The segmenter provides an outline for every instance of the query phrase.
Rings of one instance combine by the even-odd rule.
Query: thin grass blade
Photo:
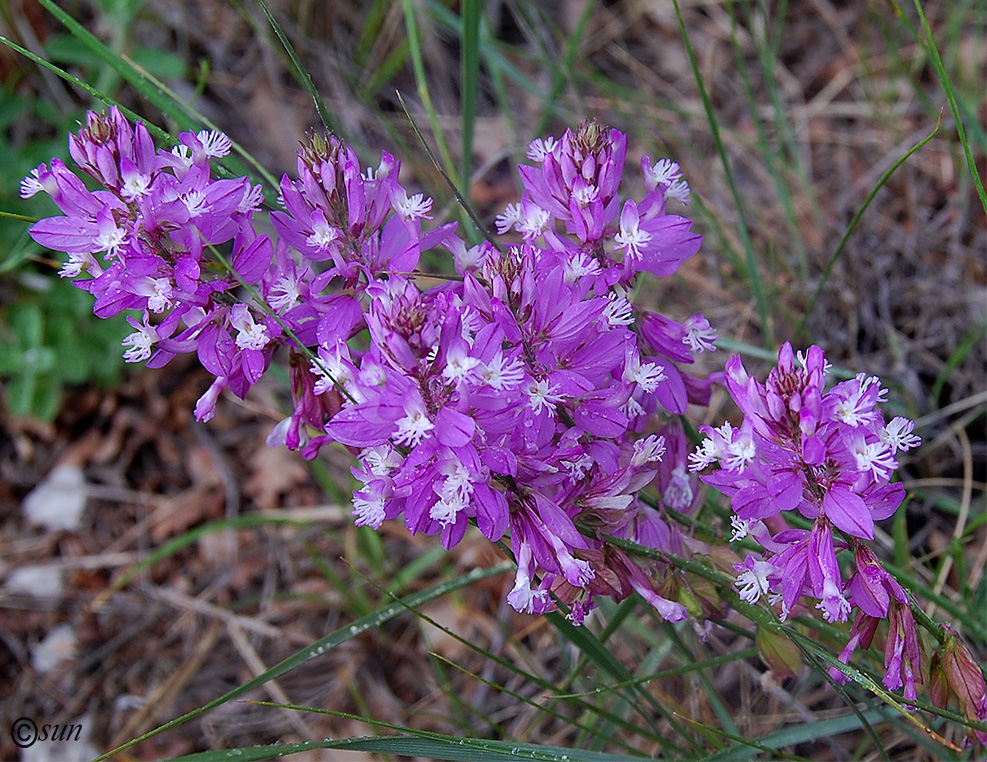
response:
[[[232,759],[242,762],[280,758],[294,754],[321,749],[355,751],[457,762],[507,762],[521,759],[545,762],[624,762],[641,760],[640,756],[617,755],[555,747],[470,739],[458,739],[450,736],[438,737],[385,736],[381,737],[354,738],[330,741],[248,747],[227,751],[204,752],[173,758],[170,762],[228,762]]]
[[[711,131],[734,202],[737,216],[737,226],[745,253],[748,280],[756,304],[765,346],[770,348],[773,344],[773,330],[767,303],[750,233],[744,210],[744,204],[729,161],[709,94],[704,84],[698,61],[682,17],[679,1],[673,0],[680,32]]]
[[[110,758],[160,733],[183,724],[217,707],[236,699],[274,679],[320,656],[347,641],[394,618],[411,606],[420,606],[427,602],[484,579],[501,574],[513,568],[513,564],[506,562],[486,569],[477,569],[393,603],[387,604],[371,614],[357,619],[351,624],[315,641],[309,646],[297,652],[261,674],[217,698],[113,749],[98,757],[94,762]]]
[[[409,45],[418,95],[428,118],[431,130],[443,162],[442,166],[445,173],[454,178],[458,174],[458,170],[453,160],[442,130],[439,124],[438,117],[433,104],[424,65],[416,17],[412,0],[402,0],[402,8],[404,12]],[[456,177],[455,185],[462,185],[463,179]]]
[[[830,275],[832,270],[842,253],[850,237],[866,210],[877,194],[895,171],[923,146],[933,139],[940,129],[942,122],[941,112],[939,120],[931,133],[907,151],[883,174],[875,186],[868,195],[848,226],[836,249],[825,266],[819,282],[803,313],[798,326],[793,334],[797,337],[804,334],[807,317],[813,312],[816,303]]]
[[[461,68],[461,121],[462,125],[460,166],[459,175],[461,188],[466,199],[470,198],[470,179],[472,171],[473,143],[477,112],[477,103],[480,68],[480,30],[483,6],[481,0],[464,0],[461,7],[461,31],[460,46]]]
[[[308,71],[302,64],[294,48],[277,19],[271,11],[265,0],[255,0],[258,4],[281,43],[295,68],[297,74],[306,90],[313,99],[320,118],[327,129],[334,134],[338,134],[338,128],[324,100],[316,87]]]

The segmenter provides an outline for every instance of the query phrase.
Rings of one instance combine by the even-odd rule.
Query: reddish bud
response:
[[[961,642],[956,631],[944,623],[943,628],[947,634],[931,661],[930,695],[933,703],[940,708],[946,708],[951,697],[955,696],[958,700],[963,712],[968,719],[981,722],[987,721],[987,686],[982,669],[967,647]],[[987,732],[971,728],[970,733],[982,746],[987,746]]]

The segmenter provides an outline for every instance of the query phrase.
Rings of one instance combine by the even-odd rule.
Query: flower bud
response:
[[[783,634],[771,631],[763,627],[758,627],[755,638],[755,644],[761,658],[775,674],[781,677],[796,677],[802,669],[801,653],[795,643]]]
[[[967,647],[961,641],[956,630],[944,623],[943,628],[947,634],[931,661],[930,697],[934,705],[946,709],[952,696],[957,698],[966,717],[975,721],[984,722],[987,718],[987,687],[982,669]],[[987,746],[987,732],[972,728],[969,733],[983,746]]]

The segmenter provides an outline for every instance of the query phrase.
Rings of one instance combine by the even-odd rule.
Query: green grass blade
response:
[[[163,93],[181,106],[186,113],[208,129],[226,133],[221,128],[192,106],[185,104],[173,90],[148,72],[143,71],[134,64],[135,70],[139,72]],[[232,150],[250,164],[259,177],[267,184],[269,193],[277,194],[279,190],[279,182],[256,158],[235,141],[231,140]],[[223,159],[214,162],[225,169],[228,176],[242,176],[241,172],[224,167],[226,163]],[[173,139],[168,140],[173,143]]]
[[[110,49],[63,11],[52,4],[52,11],[71,33],[79,38],[91,51],[115,70],[167,116],[183,127],[203,126],[212,129],[220,129],[195,109],[184,102],[171,90],[154,77]],[[170,146],[176,145],[176,141],[171,135],[131,110],[122,106],[101,90],[34,54],[6,38],[0,36],[0,41],[39,65],[46,68],[103,103],[115,106],[132,122],[142,121],[155,139]],[[251,164],[260,177],[275,191],[278,186],[276,179],[251,155],[239,144],[231,141],[235,152]],[[52,0],[41,0],[48,5]]]
[[[49,70],[64,80],[86,92],[106,104],[117,106],[130,121],[143,121],[154,138],[173,146],[176,141],[166,132],[159,127],[142,119],[138,114],[120,104],[108,95],[100,91],[79,78],[38,56],[32,52],[5,37],[0,36],[0,42],[35,63]]]
[[[429,601],[479,581],[508,571],[515,567],[510,561],[485,569],[476,569],[457,578],[439,584],[401,600],[383,606],[375,612],[360,618],[328,635],[315,641],[309,646],[297,652],[261,674],[217,698],[105,753],[92,762],[97,762],[117,755],[121,752],[160,733],[180,725],[217,707],[242,696],[252,690],[318,657],[345,642],[392,619],[410,607],[418,607]]]
[[[788,111],[782,101],[778,77],[773,67],[779,62],[789,4],[787,0],[780,2],[777,8],[770,11],[762,0],[760,4],[764,18],[774,17],[775,22],[771,34],[772,38],[757,46],[763,72],[765,85],[772,105],[775,126],[788,158],[789,165],[799,182],[802,192],[802,198],[806,201],[818,227],[823,228],[825,224],[825,217],[813,188],[809,172],[805,164]]]
[[[903,154],[880,178],[852,219],[833,254],[825,266],[819,282],[806,308],[794,333],[795,337],[804,334],[807,317],[813,312],[816,303],[830,275],[832,270],[842,253],[850,237],[866,210],[877,194],[894,172],[916,152],[934,138],[941,126],[941,113],[940,118],[932,132]]]
[[[137,90],[153,105],[183,128],[195,126],[197,121],[182,104],[175,101],[162,91],[144,74],[104,44],[70,15],[51,0],[40,0],[41,4],[58,19],[61,24],[77,39],[121,77]],[[102,101],[107,102],[102,96],[98,96]]]
[[[367,13],[362,31],[353,54],[353,61],[362,70],[368,68],[367,61],[374,44],[382,30],[390,4],[388,0],[374,0],[373,4]]]
[[[538,704],[524,698],[525,702],[539,707],[542,712],[557,716],[553,708],[556,703],[563,700],[583,712],[593,714],[601,719],[660,745],[664,744],[665,740],[662,736],[651,731],[647,726],[635,725],[617,716],[612,712],[601,706],[582,700],[582,696],[592,696],[605,695],[609,690],[596,690],[577,695],[573,694],[567,695],[562,692],[563,688],[528,671],[511,660],[503,658],[467,639],[433,619],[418,608],[407,605],[410,612],[489,661],[515,674],[538,687],[551,696],[551,701],[544,704]],[[491,683],[480,676],[473,675],[457,665],[457,669],[472,675],[477,679],[509,695],[515,695],[503,686]],[[589,659],[585,656],[580,663],[584,668]],[[618,739],[613,742],[623,745]],[[572,679],[565,681],[566,686]]]
[[[228,751],[214,751],[197,753],[174,758],[170,762],[228,762],[232,759],[241,762],[272,759],[319,749],[329,749],[364,752],[457,762],[515,762],[520,759],[544,762],[636,762],[643,757],[611,754],[540,745],[453,737],[439,734],[353,738],[329,741],[246,747]],[[264,703],[264,705],[285,707],[281,705]]]
[[[650,548],[616,537],[606,536],[607,541],[616,546],[643,557],[662,559],[685,571],[691,572],[716,584],[721,594],[731,608],[754,623],[791,639],[803,652],[826,663],[826,668],[836,669],[852,681],[879,698],[924,732],[931,733],[920,721],[914,718],[899,698],[886,689],[872,676],[849,664],[844,664],[820,645],[790,625],[779,622],[774,613],[743,601],[736,592],[731,578],[695,560],[682,558],[666,552]],[[941,710],[921,700],[908,702],[930,713],[941,716],[968,727],[987,729],[987,723],[978,723],[946,710]],[[838,637],[839,633],[829,625],[800,616],[797,624],[810,624],[821,630],[826,629],[831,636]],[[917,619],[920,623],[928,618],[920,608],[912,607]],[[886,563],[887,570],[898,578],[901,571]],[[935,635],[937,627],[935,623],[927,622],[926,628]]]
[[[302,545],[312,563],[345,603],[345,611],[358,616],[363,616],[372,612],[374,608],[362,587],[352,584],[352,580],[344,580],[336,571],[333,564],[323,557],[322,553],[309,542],[305,540]]]
[[[577,627],[556,611],[545,615],[562,636],[581,652],[587,656],[592,663],[620,682],[633,681],[633,676],[594,635],[583,627]],[[638,689],[633,691],[631,703],[645,720],[650,717],[640,704],[641,700],[645,701],[655,710],[696,750],[701,750],[700,745],[668,709],[660,704],[656,698],[646,691]],[[686,751],[666,738],[663,745],[681,755]]]
[[[552,82],[548,94],[550,103],[554,104],[561,99],[562,88],[568,81],[579,103],[579,109],[584,114],[589,112],[582,99],[582,91],[574,71],[574,65],[580,49],[579,43],[582,39],[594,9],[594,4],[587,2],[576,24],[572,34],[566,39],[565,53],[560,59],[551,52],[545,49],[538,34],[532,35],[542,50],[542,64],[552,72]],[[542,111],[536,131],[539,135],[545,132],[554,109],[545,107]],[[543,20],[548,24],[552,23],[543,11]]]
[[[410,47],[406,39],[396,43],[393,51],[375,68],[369,81],[358,89],[361,99],[371,103],[384,85],[392,80],[397,73],[404,67],[410,52]]]
[[[0,217],[34,224],[38,219],[33,217],[11,212],[0,211]],[[0,38],[1,42],[4,38]]]
[[[625,682],[617,683],[606,687],[603,691],[611,691],[635,685],[644,685],[651,682],[659,681],[726,664],[758,656],[758,650],[755,646],[714,657],[708,658],[640,676]],[[599,690],[578,693],[560,694],[557,698],[567,698],[588,696],[599,694]]]
[[[982,180],[966,134],[962,110],[957,101],[950,78],[947,73],[935,42],[920,0],[912,0],[919,16],[925,36],[925,40],[921,41],[941,82],[955,122],[957,134],[963,149],[966,160],[985,214],[987,214],[987,194]]]
[[[402,96],[398,92],[398,99],[409,120],[416,135],[433,165],[440,173],[448,186],[477,229],[489,243],[503,253],[505,252],[502,244],[491,233],[472,206],[462,193],[458,185],[442,166],[431,149],[416,121],[407,106]]]
[[[596,735],[587,724],[568,717],[549,706],[544,705],[534,698],[530,698],[495,681],[486,679],[482,675],[469,671],[464,667],[444,657],[436,655],[437,658],[473,679],[512,698],[520,704],[525,704],[543,713],[584,732],[589,737]],[[650,735],[652,740],[657,740],[657,736],[647,733],[645,728],[624,722],[624,727],[640,735]],[[614,743],[622,746],[629,751],[634,751],[633,748],[618,739],[610,739]],[[579,694],[583,695],[594,695],[592,694]]]
[[[933,384],[931,395],[933,401],[938,406],[942,390],[952,371],[961,364],[972,350],[984,337],[987,332],[987,323],[979,325],[974,325],[969,328],[957,347],[947,360]]]
[[[271,525],[287,525],[306,526],[315,522],[304,521],[283,517],[258,514],[248,514],[227,519],[219,519],[193,528],[155,548],[147,557],[128,569],[105,590],[101,594],[94,606],[98,607],[99,603],[124,588],[144,571],[196,542],[203,537],[220,531],[245,529]]]
[[[855,701],[851,698],[849,689],[836,680],[822,664],[812,649],[799,643],[798,639],[792,639],[800,648],[803,655],[817,674],[821,674],[829,684],[843,700],[845,705],[850,708],[859,721],[862,727],[874,744],[874,748],[878,750],[885,762],[890,762],[890,758],[872,724],[868,721]],[[816,723],[806,723],[812,726]]]
[[[424,63],[418,29],[418,25],[411,0],[401,0],[405,18],[408,39],[416,84],[417,92],[429,121],[430,128],[443,161],[442,167],[446,174],[453,178],[456,185],[461,187],[463,179],[457,177],[458,170],[453,160],[442,130],[438,121],[438,117],[433,105],[427,77],[424,68]]]
[[[261,9],[289,57],[303,86],[313,99],[320,118],[327,129],[334,134],[338,134],[338,128],[321,95],[315,86],[310,74],[302,64],[293,46],[287,37],[282,27],[273,14],[265,0],[256,0]]]
[[[541,88],[518,66],[512,62],[511,58],[520,58],[537,65],[543,61],[526,55],[515,47],[495,39],[484,25],[481,30],[483,41],[481,56],[484,64],[495,78],[505,78],[510,80],[539,101],[542,106],[559,118],[569,121],[572,117],[562,104],[553,100],[548,92]],[[454,34],[458,33],[460,26],[459,18],[444,5],[436,0],[428,0],[429,14],[448,31]],[[501,100],[507,104],[506,97]]]
[[[470,178],[472,173],[473,143],[477,111],[478,88],[480,71],[479,60],[480,32],[483,5],[481,0],[463,0],[461,8],[462,25],[460,43],[461,71],[461,109],[462,125],[460,167],[459,175],[461,188],[468,202],[470,196]]]
[[[726,5],[730,17],[731,27],[731,41],[738,72],[740,76],[744,98],[751,120],[755,127],[760,154],[771,178],[777,196],[781,202],[798,265],[798,271],[803,281],[808,280],[808,265],[804,240],[799,230],[794,208],[791,191],[782,178],[778,163],[780,152],[770,146],[764,124],[759,114],[758,106],[744,60],[738,32],[733,0],[729,0]],[[771,90],[771,98],[775,113],[776,125],[780,122],[787,128],[787,120],[784,120],[775,80],[769,76],[764,79]],[[770,50],[767,41],[752,33],[755,41],[755,45],[766,73],[770,71]],[[779,129],[780,134],[788,131]]]
[[[806,724],[802,723],[752,740],[737,737],[731,738],[737,745],[706,758],[703,762],[745,762],[751,759],[751,748],[767,751],[814,741],[823,738],[857,730],[861,727],[861,719],[853,714]],[[870,723],[888,719],[891,715],[891,711],[883,707],[868,710],[862,713],[863,718]]]
[[[711,131],[734,202],[737,215],[737,226],[745,253],[748,280],[756,305],[766,348],[773,345],[773,331],[763,286],[755,255],[754,249],[744,211],[744,206],[725,148],[709,94],[704,84],[697,59],[686,29],[678,0],[673,0],[680,32]]]
[[[735,723],[732,715],[714,688],[705,672],[705,668],[696,666],[709,660],[707,659],[697,659],[696,655],[691,652],[682,640],[671,623],[665,622],[663,628],[667,636],[676,646],[687,662],[686,666],[699,682],[713,711],[726,731],[736,734],[741,732]],[[695,648],[700,652],[705,651],[702,643],[696,643]],[[727,654],[727,656],[737,656],[734,654]]]

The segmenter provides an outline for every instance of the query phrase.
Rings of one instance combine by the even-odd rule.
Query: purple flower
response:
[[[885,395],[878,381],[860,376],[824,392],[825,359],[818,347],[813,347],[798,365],[789,344],[784,345],[779,356],[779,363],[763,386],[748,376],[737,356],[728,361],[726,380],[729,391],[746,416],[744,426],[737,430],[727,425],[718,430],[703,428],[708,437],[690,459],[697,470],[717,461],[722,470],[701,478],[731,496],[733,507],[741,519],[763,519],[782,511],[797,509],[809,519],[824,519],[853,537],[872,539],[874,521],[886,518],[896,509],[904,493],[888,481],[896,465],[895,450],[915,446],[918,441],[898,418],[890,434],[876,405]]]
[[[914,698],[921,656],[906,593],[860,541],[874,539],[874,522],[891,516],[903,499],[904,489],[888,481],[897,467],[896,453],[918,445],[911,422],[899,417],[886,426],[879,405],[887,396],[878,379],[861,374],[826,391],[824,384],[828,366],[821,350],[814,346],[798,358],[786,342],[764,385],[748,375],[738,356],[727,362],[725,385],[745,416],[742,426],[701,427],[707,438],[689,458],[695,471],[717,462],[721,469],[700,478],[729,496],[734,513],[734,540],[751,533],[768,551],[760,561],[751,556],[737,568],[742,592],[752,603],[764,592],[781,604],[784,619],[803,597],[812,597],[827,621],[846,621],[854,607],[861,609],[841,658],[845,663],[859,645],[868,646],[879,620],[888,619],[889,635],[885,652],[885,685],[893,690],[903,686],[906,698]],[[811,531],[781,529],[772,536],[763,522],[782,526],[780,514],[794,509],[813,522]],[[843,581],[836,553],[847,546],[853,548],[857,570],[847,583]]]
[[[434,203],[398,184],[399,163],[385,151],[377,168],[362,168],[354,150],[331,135],[311,135],[298,154],[297,179],[281,178],[280,210],[270,217],[277,236],[258,235],[252,224],[263,196],[247,179],[215,179],[210,162],[232,150],[232,142],[218,131],[185,132],[174,149],[156,151],[144,125],[130,126],[115,108],[107,116],[92,114],[69,148],[78,165],[102,187],[92,192],[59,161],[37,167],[22,183],[22,195],[49,192],[65,216],[39,221],[31,230],[37,241],[70,254],[62,273],[92,293],[100,317],[131,309],[144,315],[125,342],[127,359],[160,368],[178,353],[193,353],[216,379],[195,405],[198,420],[209,420],[224,389],[242,397],[261,379],[281,344],[289,344],[294,410],[276,426],[267,440],[311,456],[333,441],[360,455],[352,510],[357,524],[372,526],[401,516],[410,530],[439,536],[446,548],[458,544],[471,522],[492,541],[509,534],[519,571],[508,600],[519,610],[545,612],[560,602],[579,623],[605,594],[619,598],[637,591],[670,621],[686,616],[671,567],[641,564],[607,546],[610,533],[675,553],[701,545],[664,519],[666,509],[688,511],[698,502],[698,479],[688,473],[682,428],[646,434],[654,414],[684,412],[690,402],[708,400],[708,384],[677,368],[713,346],[715,332],[700,314],[681,324],[637,309],[629,302],[640,271],[669,275],[700,246],[688,220],[665,212],[666,199],[688,197],[676,165],[643,163],[648,192],[640,202],[617,196],[626,158],[626,136],[590,121],[556,139],[533,141],[528,155],[537,166],[521,168],[524,196],[497,219],[499,232],[518,231],[525,243],[504,249],[486,242],[468,249],[449,224],[429,228]],[[423,252],[445,247],[463,278],[424,289],[416,276]],[[892,453],[910,445],[910,429],[896,423],[881,440]],[[841,454],[847,462],[869,457],[875,443],[869,437]],[[231,274],[212,259],[215,246],[230,243]],[[642,504],[637,493],[658,479],[658,507]],[[868,471],[880,478],[886,461],[874,457]],[[876,490],[869,499],[887,505],[896,497]]]

